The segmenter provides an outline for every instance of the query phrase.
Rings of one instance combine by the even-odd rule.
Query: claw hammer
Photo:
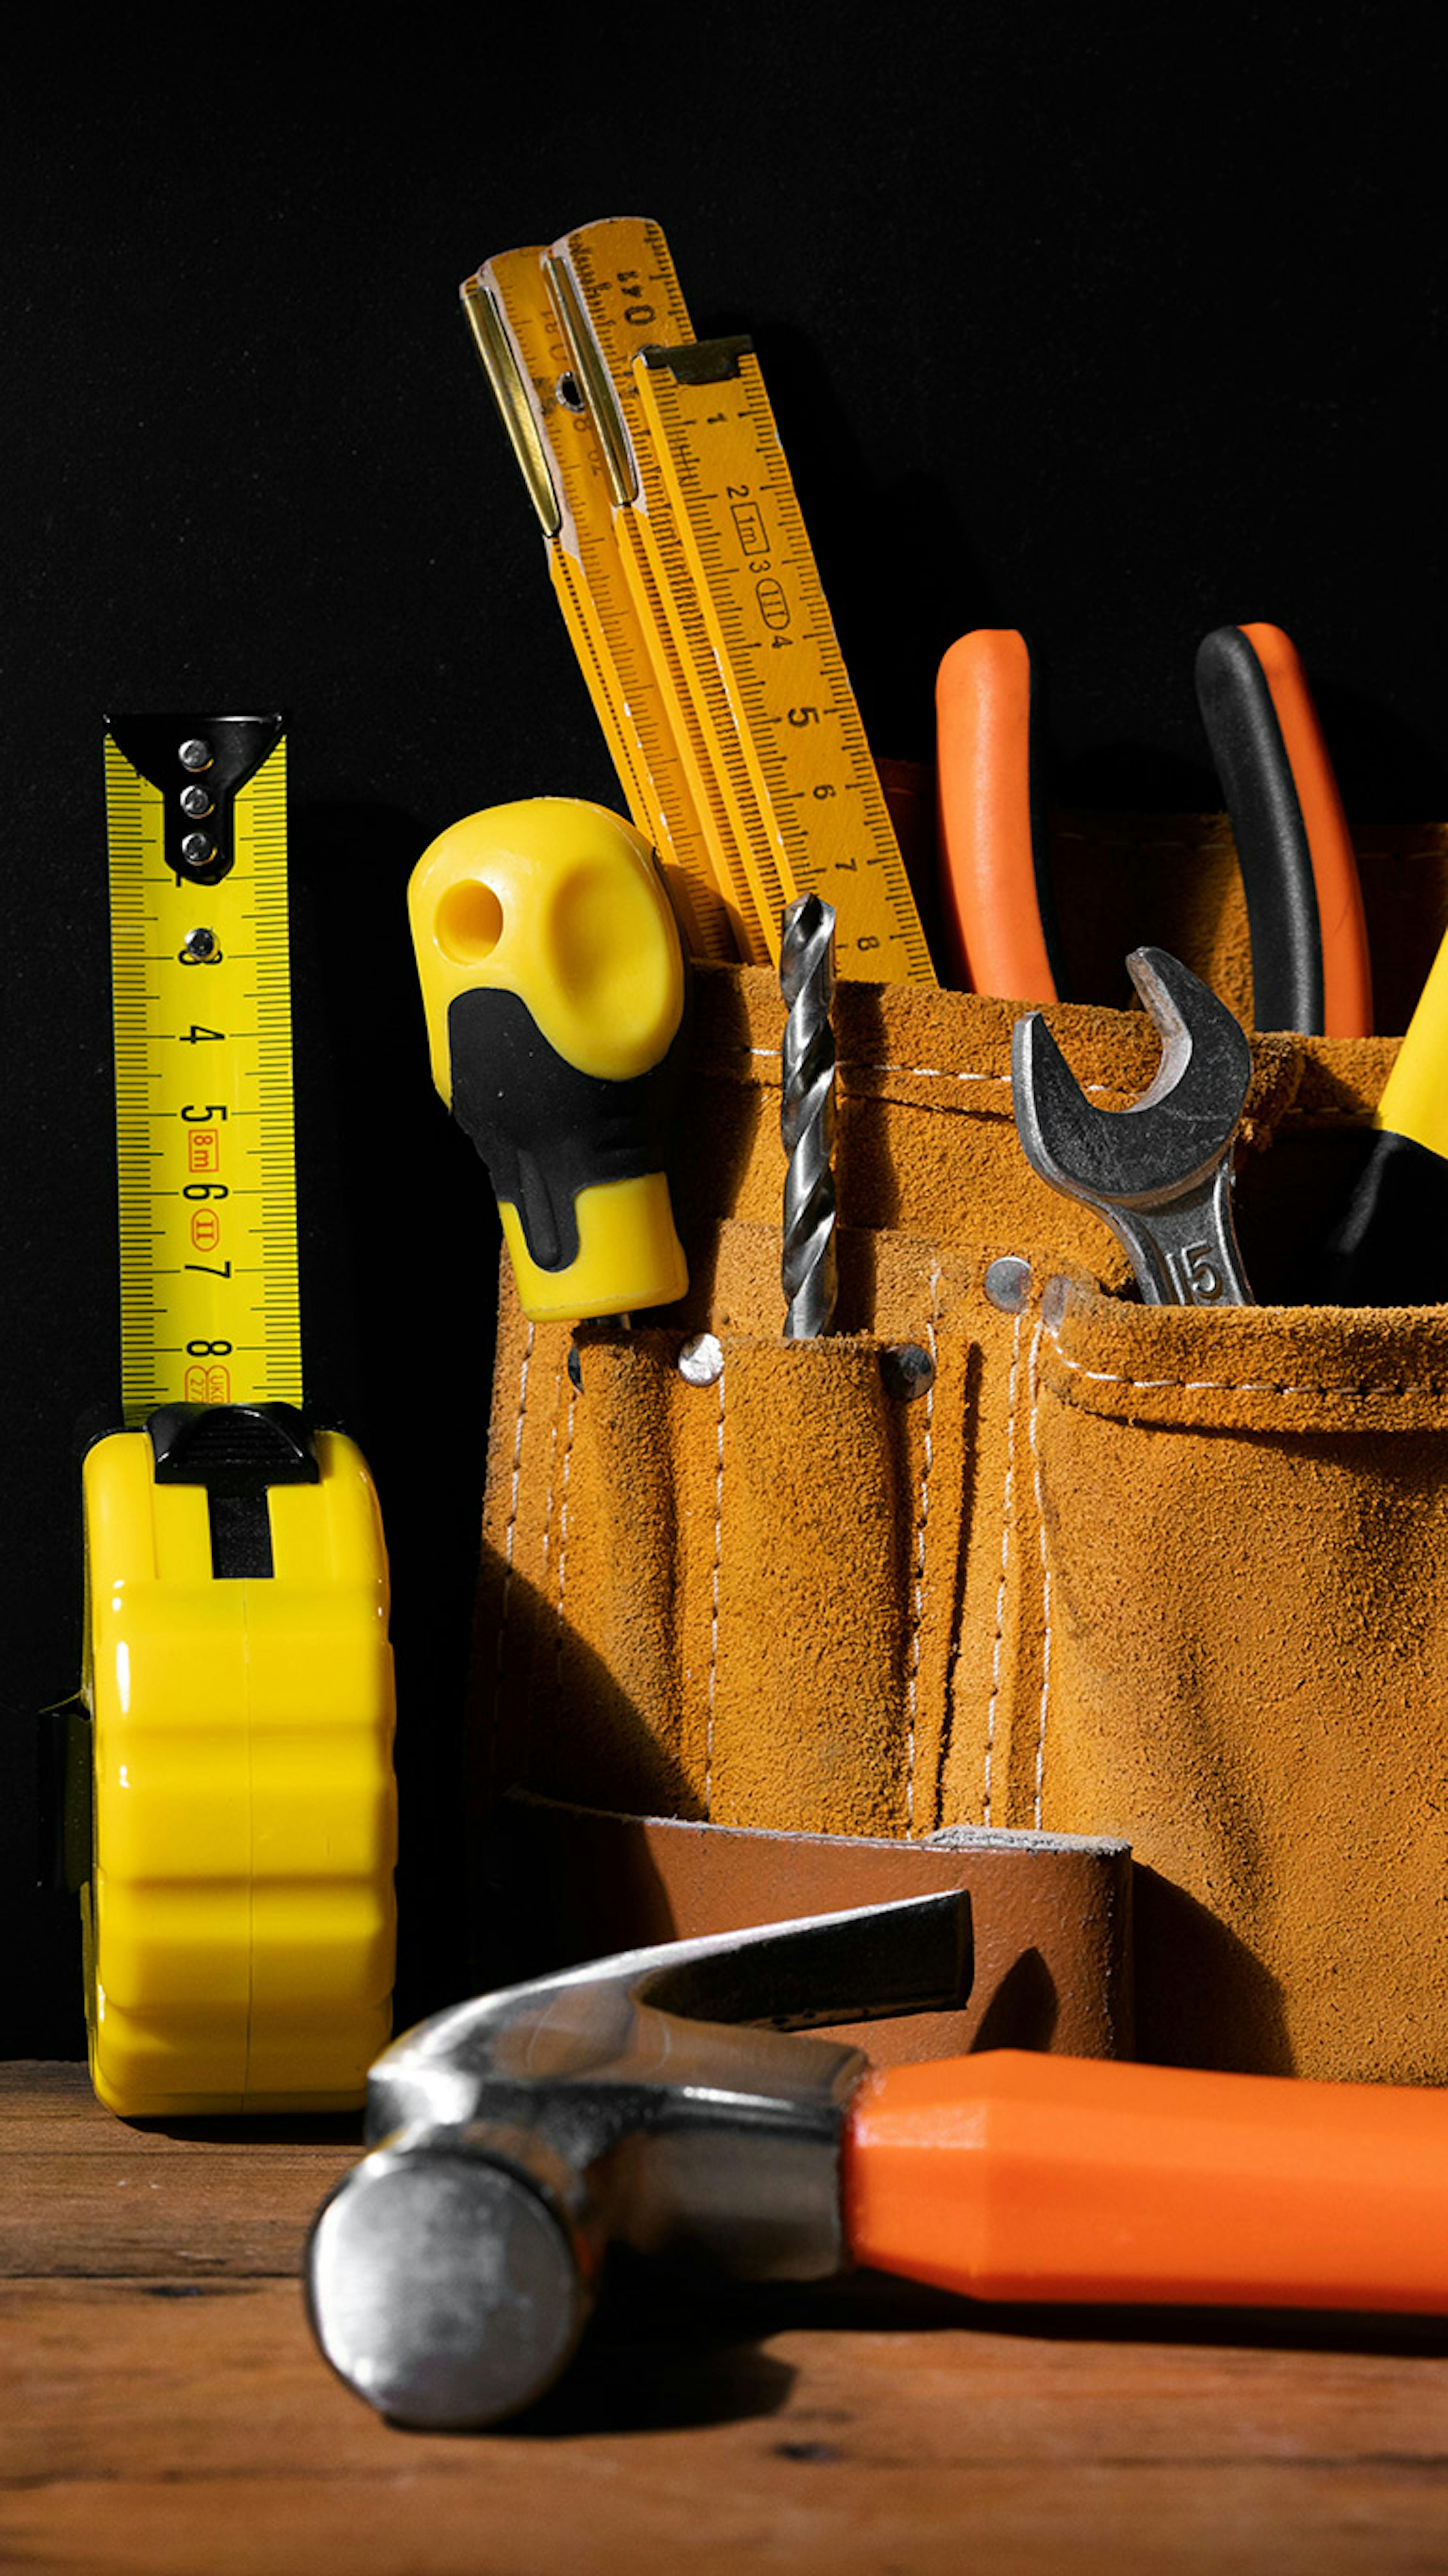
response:
[[[305,2256],[310,2319],[324,2355],[355,2392],[394,2422],[443,2429],[488,2425],[521,2411],[558,2379],[579,2341],[610,2244],[742,2279],[802,2281],[864,2265],[984,2299],[1448,2311],[1448,2092],[1333,2084],[1001,2051],[874,2071],[861,2051],[804,2030],[957,2002],[972,1976],[969,1896],[952,1892],[624,1954],[471,2001],[433,2017],[392,2045],[372,2068],[366,2121],[372,2149],[319,2211]]]

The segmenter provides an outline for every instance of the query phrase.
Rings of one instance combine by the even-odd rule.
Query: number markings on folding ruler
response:
[[[783,906],[808,887],[836,905],[840,972],[871,978],[935,982],[915,903],[841,657],[757,364],[734,355],[729,370],[744,400],[722,407],[709,369],[714,350],[749,344],[697,344],[662,230],[647,218],[613,218],[572,231],[548,251],[503,253],[462,289],[477,343],[549,539],[553,581],[633,813],[696,916],[695,952],[721,957],[721,905],[745,958],[777,957]],[[717,517],[719,494],[746,481],[768,497],[777,525],[767,578],[760,571],[762,524]],[[731,446],[712,438],[704,473],[690,433],[723,429]],[[700,367],[660,376],[659,357],[687,360],[697,348]],[[764,648],[789,666],[765,677]],[[741,587],[728,539],[749,577]]]
[[[126,1423],[136,1425],[157,1405],[173,1402],[302,1401],[286,883],[285,746],[280,742],[235,800],[233,869],[212,886],[180,882],[165,858],[163,800],[108,736],[105,744],[109,833],[121,1260],[122,1392]]]
[[[739,742],[736,716],[712,649],[670,500],[635,387],[633,365],[639,350],[661,338],[692,341],[693,334],[662,232],[645,218],[619,218],[579,229],[559,243],[549,274],[603,451],[626,459],[626,474],[611,474],[615,544],[650,659],[706,839],[708,862],[724,896],[741,956],[759,963],[777,957],[781,916],[788,897]]]
[[[648,428],[663,467],[712,645],[741,713],[740,736],[790,891],[815,891],[836,908],[839,971],[881,980],[935,981],[925,938],[835,634],[759,367],[748,341],[736,340],[640,352],[633,367]]]

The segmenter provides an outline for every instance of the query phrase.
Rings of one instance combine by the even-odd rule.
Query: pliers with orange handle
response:
[[[1288,636],[1273,625],[1220,627],[1204,639],[1196,660],[1197,697],[1238,845],[1251,939],[1256,1026],[1343,1038],[1367,1035],[1372,1027],[1370,970],[1360,884],[1337,786],[1302,664]],[[1063,980],[1046,864],[1031,814],[1031,668],[1025,640],[1012,630],[979,630],[961,637],[943,658],[937,688],[939,823],[944,910],[956,977],[967,988],[1040,1004],[1061,998]]]

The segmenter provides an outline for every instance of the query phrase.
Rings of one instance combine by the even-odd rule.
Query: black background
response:
[[[871,739],[879,752],[929,756],[935,663],[967,625],[1023,626],[1047,678],[1055,788],[1066,801],[1211,807],[1190,679],[1196,639],[1222,620],[1275,619],[1307,658],[1351,816],[1370,821],[1444,815],[1442,53],[1408,14],[1367,7],[1094,12],[1039,3],[841,12],[803,3],[775,14],[709,7],[676,18],[511,11],[287,22],[238,15],[231,32],[63,39],[7,66],[0,173],[5,318],[0,856],[3,1083],[4,1780],[0,1785],[1,2054],[80,2052],[75,1910],[33,1890],[33,1710],[73,1687],[79,1664],[78,1424],[119,1382],[101,715],[109,708],[285,706],[291,723],[293,953],[305,1328],[316,1410],[358,1436],[378,1478],[393,1557],[403,1811],[401,2016],[451,1998],[458,1918],[457,1747],[483,1457],[496,1233],[481,1171],[433,1095],[404,919],[406,876],[434,834],[477,806],[545,791],[621,801],[546,579],[540,539],[457,311],[457,281],[490,255],[610,213],[649,213],[665,226],[698,331],[753,331]]]

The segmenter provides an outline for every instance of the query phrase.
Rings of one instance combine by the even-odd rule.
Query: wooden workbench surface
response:
[[[127,2127],[96,2108],[79,2066],[34,2063],[0,2070],[0,2567],[171,2576],[445,2576],[587,2576],[588,2570],[749,2569],[900,2576],[1182,2570],[1427,2571],[1448,2567],[1448,2327],[1412,2323],[1269,2328],[1191,2320],[1167,2334],[1123,2320],[974,2310],[870,2282],[819,2296],[691,2302],[632,2283],[616,2288],[570,2381],[526,2429],[474,2438],[421,2436],[387,2428],[333,2379],[310,2341],[297,2284],[300,2245],[315,2206],[357,2153],[355,2133],[308,2124],[188,2136]]]

